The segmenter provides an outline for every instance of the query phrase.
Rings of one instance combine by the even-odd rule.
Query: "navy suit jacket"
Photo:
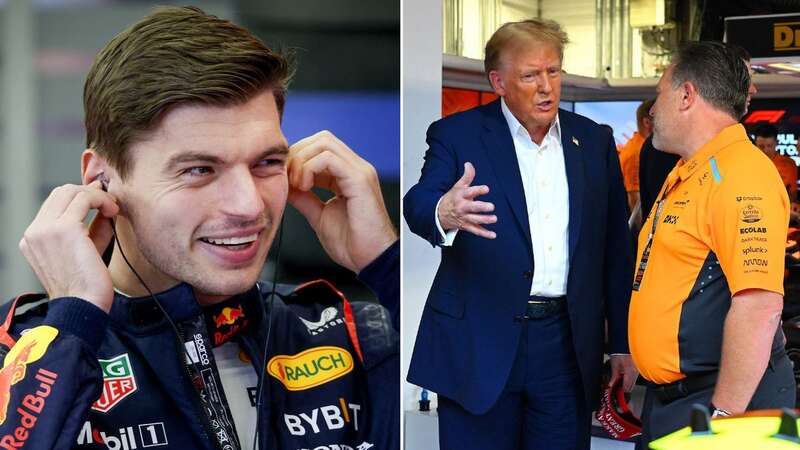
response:
[[[472,162],[477,172],[472,185],[489,185],[490,193],[477,199],[494,203],[498,222],[485,227],[497,233],[493,241],[460,231],[452,246],[441,248],[442,259],[425,304],[407,380],[454,400],[474,414],[486,412],[498,399],[509,375],[518,345],[522,324],[514,318],[523,314],[530,292],[534,262],[525,196],[512,138],[499,100],[434,122],[427,132],[428,148],[419,182],[404,196],[404,216],[411,230],[436,246],[440,242],[435,220],[435,205],[462,175],[464,162]],[[628,211],[618,158],[612,136],[593,121],[570,112],[558,110],[569,192],[569,223],[568,228],[569,266],[567,297],[573,340],[588,406],[595,406],[599,398],[604,335],[604,317],[609,319],[610,353],[627,353],[627,317],[633,271],[632,245],[627,225]]]

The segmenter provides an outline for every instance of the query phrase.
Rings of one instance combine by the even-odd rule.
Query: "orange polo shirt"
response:
[[[638,255],[629,316],[629,344],[634,361],[644,378],[659,384],[672,383],[690,374],[718,370],[721,353],[723,326],[733,295],[748,288],[764,289],[783,295],[784,252],[788,226],[790,206],[786,192],[770,160],[750,142],[742,125],[737,124],[726,128],[702,147],[687,161],[681,160],[669,175],[658,198],[661,202],[654,205],[639,236]],[[644,270],[641,265],[656,214],[658,219]]]
[[[626,192],[639,192],[639,168],[640,152],[644,142],[645,138],[636,131],[631,138],[623,147],[619,155],[624,184]]]
[[[783,183],[789,194],[791,201],[797,201],[797,190],[798,170],[797,166],[792,158],[776,153],[771,159],[777,169]]]

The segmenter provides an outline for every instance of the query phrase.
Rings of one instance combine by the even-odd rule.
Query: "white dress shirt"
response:
[[[521,176],[526,202],[535,264],[530,294],[551,297],[566,295],[567,277],[569,268],[568,253],[569,194],[558,114],[540,145],[536,145],[529,134],[508,108],[501,98],[501,110],[508,124],[513,141]],[[438,218],[438,204],[437,202],[435,219],[440,235],[442,247],[452,245],[458,230],[443,231]]]

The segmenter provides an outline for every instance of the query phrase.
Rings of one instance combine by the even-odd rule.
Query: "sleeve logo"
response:
[[[331,346],[324,346],[310,349],[292,356],[284,355],[275,356],[269,361],[267,370],[269,374],[280,381],[289,391],[297,391],[309,389],[326,383],[341,377],[352,371],[354,366],[351,354],[343,348]]]
[[[761,210],[752,204],[748,204],[740,210],[740,218],[742,222],[749,223],[755,223],[759,222],[762,218],[762,214]]]
[[[102,413],[107,412],[137,390],[136,381],[132,369],[128,354],[126,353],[108,360],[98,359],[102,369],[103,375],[103,389],[101,395],[92,406],[91,409]]]
[[[28,365],[40,359],[46,352],[49,346],[58,334],[58,330],[49,326],[40,326],[30,330],[22,336],[6,356],[0,374],[0,425],[6,421],[12,386],[25,379]],[[46,394],[39,396],[43,398],[49,396],[49,388],[55,381],[58,375],[44,369],[39,369],[35,378],[47,387]],[[23,401],[23,405],[28,398],[33,396],[27,395]],[[41,380],[53,380],[48,383]]]
[[[311,335],[317,335],[331,327],[343,324],[344,320],[341,318],[337,318],[338,311],[336,307],[328,307],[321,312],[320,319],[316,322],[304,319],[301,316],[300,319],[305,325]]]

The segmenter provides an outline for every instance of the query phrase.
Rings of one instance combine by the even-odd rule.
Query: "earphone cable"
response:
[[[276,290],[282,243],[283,225],[283,216],[278,232],[278,241],[276,250],[275,267],[273,274],[272,287],[270,297],[268,304],[267,319],[268,323],[265,343],[262,357],[263,365],[262,370],[257,375],[258,385],[256,407],[256,422],[253,443],[253,450],[256,450],[258,439],[261,419],[261,415],[264,385],[266,379],[267,361],[270,338],[272,326],[272,316],[274,300],[276,294]]]

